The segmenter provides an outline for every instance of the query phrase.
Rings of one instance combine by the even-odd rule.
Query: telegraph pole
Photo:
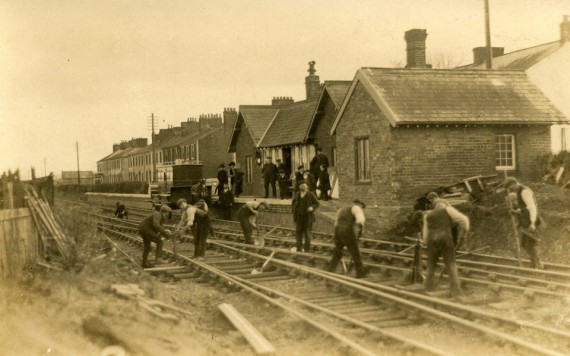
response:
[[[490,25],[489,4],[489,0],[485,0],[484,2],[485,10],[485,28],[487,53],[486,54],[486,69],[492,69],[492,49],[491,44]]]
[[[46,168],[46,157],[44,157],[44,177],[48,176],[47,175]]]
[[[153,154],[152,155],[152,161],[153,169],[152,178],[152,182],[156,182],[157,178],[156,177],[156,154],[155,135],[154,116],[153,112],[151,115],[152,125],[152,137],[151,135],[152,150]]]
[[[79,154],[78,141],[76,141],[76,145],[77,161],[77,165],[78,181],[78,185],[80,185],[80,176],[79,159]]]

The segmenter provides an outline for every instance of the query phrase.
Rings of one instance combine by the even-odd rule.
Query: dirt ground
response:
[[[33,266],[17,280],[1,281],[0,296],[0,316],[3,322],[0,331],[0,355],[101,355],[105,347],[122,342],[131,354],[166,355],[254,355],[253,350],[238,331],[227,321],[218,309],[220,303],[230,303],[269,339],[278,350],[277,355],[346,355],[347,351],[294,317],[275,311],[265,303],[246,293],[222,293],[215,286],[187,281],[164,283],[146,273],[112,249],[108,242],[93,230],[73,224],[78,220],[70,212],[61,211],[62,220],[69,222],[68,232],[78,240],[78,261],[72,270],[56,271]],[[547,223],[540,251],[544,262],[568,263],[570,243],[570,191],[551,185],[533,185],[539,201],[539,208]],[[492,253],[516,257],[510,218],[503,200],[504,194],[484,203],[467,205],[460,208],[471,217],[473,229],[467,249],[490,245]],[[163,320],[142,309],[135,300],[116,296],[110,289],[111,284],[135,284],[145,291],[145,296],[187,310],[192,316],[178,315],[179,321]],[[107,355],[119,355],[108,350]]]

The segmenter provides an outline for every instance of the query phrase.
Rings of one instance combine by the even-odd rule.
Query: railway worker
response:
[[[542,220],[538,212],[537,201],[533,191],[530,188],[519,183],[517,179],[513,177],[507,177],[504,183],[506,189],[516,197],[516,204],[511,205],[512,209],[510,211],[518,220],[518,226],[521,246],[526,250],[529,256],[530,264],[530,268],[543,268],[538,255],[538,244],[540,240],[539,228],[541,224]]]
[[[228,184],[224,184],[223,191],[219,199],[219,204],[221,215],[222,218],[226,220],[231,220],[231,211],[234,201],[234,197],[232,192]]]
[[[278,170],[276,165],[272,162],[271,157],[266,157],[266,163],[262,166],[262,174],[264,182],[264,197],[268,199],[269,193],[269,185],[271,185],[272,193],[274,198],[276,198],[276,179],[278,174]]]
[[[114,213],[114,217],[116,218],[123,219],[128,219],[128,212],[125,205],[120,202],[117,202],[116,205],[116,209]]]
[[[454,299],[460,297],[462,293],[460,288],[457,270],[455,253],[462,243],[470,228],[469,218],[460,212],[444,200],[436,203],[433,210],[422,213],[422,235],[424,244],[427,246],[427,270],[426,274],[425,287],[428,292],[435,288],[434,277],[435,270],[440,256],[442,257],[449,279],[451,295]],[[457,236],[457,241],[454,240],[454,226]]]
[[[212,230],[210,220],[208,214],[208,207],[206,202],[202,199],[197,202],[193,205],[189,205],[185,199],[181,198],[176,202],[181,211],[181,219],[178,228],[181,229],[185,229],[187,233],[191,232],[194,224],[195,224],[194,235],[194,258],[205,258],[206,243],[208,235]]]
[[[163,227],[164,223],[171,218],[172,214],[171,208],[165,205],[161,205],[160,211],[155,211],[141,222],[139,226],[139,233],[143,239],[144,247],[142,259],[142,267],[147,269],[154,266],[148,262],[148,257],[151,247],[151,242],[156,243],[156,253],[155,262],[158,262],[162,252],[162,247],[163,245],[161,235],[168,237],[172,234]]]
[[[365,210],[365,203],[358,199],[355,199],[352,205],[338,210],[334,228],[334,243],[335,245],[332,258],[327,269],[331,272],[335,271],[338,263],[342,257],[343,249],[346,246],[351,255],[356,271],[356,278],[363,278],[367,275],[368,271],[363,265],[358,245],[358,240],[362,234],[365,221],[364,208]]]
[[[219,166],[217,175],[218,183],[218,184],[216,188],[219,198],[221,196],[223,189],[223,188],[225,184],[229,184],[229,180],[227,171],[225,169],[225,165],[226,164],[222,163]]]
[[[299,185],[299,192],[296,193],[292,201],[292,212],[295,224],[296,224],[296,250],[299,251],[310,252],[311,239],[312,235],[312,228],[314,221],[314,212],[320,205],[315,194],[309,191],[308,190],[308,186],[306,182],[302,181]]]
[[[432,191],[433,192],[429,192],[426,196],[427,201],[430,203],[432,209],[435,208],[436,204],[441,203],[445,204],[446,206],[451,205],[446,200],[440,197],[439,196],[436,192]]]
[[[260,208],[264,207],[268,209],[267,203],[263,201],[257,201],[249,201],[239,208],[237,213],[238,219],[242,228],[244,235],[244,242],[247,244],[254,244],[252,237],[253,228],[257,228],[256,218],[259,213]]]

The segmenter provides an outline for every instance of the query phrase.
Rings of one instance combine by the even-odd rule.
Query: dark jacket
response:
[[[299,216],[313,216],[314,212],[320,205],[317,198],[315,194],[308,190],[304,197],[301,197],[301,192],[297,192],[292,202],[292,212],[295,220]],[[314,208],[312,212],[308,212],[307,209],[310,207]]]
[[[223,188],[224,183],[225,184],[228,184],[228,174],[224,169],[220,169],[217,174],[218,184],[218,186]]]
[[[277,177],[278,173],[278,171],[277,166],[273,163],[265,163],[262,168],[262,175],[264,180],[273,181],[275,181]]]
[[[331,189],[331,186],[328,172],[326,168],[320,172],[318,184],[318,188],[322,191],[327,191]]]
[[[167,233],[163,226],[166,220],[160,212],[154,212],[148,216],[140,223],[139,228],[140,233],[148,234],[156,236],[160,233],[164,235]]]
[[[328,167],[329,164],[328,159],[324,154],[320,153],[321,154],[318,154],[314,157],[313,158],[310,163],[310,170],[312,174],[316,177],[319,175],[320,167],[323,163],[324,164]]]
[[[118,218],[128,217],[128,212],[124,204],[119,204],[121,205],[118,205],[115,211],[114,216]]]

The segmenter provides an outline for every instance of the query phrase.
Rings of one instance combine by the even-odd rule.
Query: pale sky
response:
[[[0,0],[0,146],[1,150],[0,171],[20,169],[25,180],[30,176],[30,167],[35,166],[39,177],[44,175],[44,159],[47,173],[78,169],[74,143],[79,142],[80,170],[96,170],[96,162],[112,152],[112,144],[135,137],[150,137],[150,115],[154,112],[162,129],[201,114],[222,113],[224,107],[237,107],[244,104],[270,104],[273,96],[292,96],[296,101],[305,99],[304,78],[307,74],[308,62],[314,59],[320,80],[351,80],[359,67],[391,67],[405,63],[404,31],[415,28],[426,29],[428,63],[442,57],[458,65],[472,63],[472,48],[485,45],[483,0],[406,0],[390,1],[368,0],[349,1],[327,0],[303,1],[243,0],[205,1],[183,0]],[[490,0],[492,45],[504,47],[507,52],[559,40],[559,25],[564,15],[570,15],[570,0]]]

